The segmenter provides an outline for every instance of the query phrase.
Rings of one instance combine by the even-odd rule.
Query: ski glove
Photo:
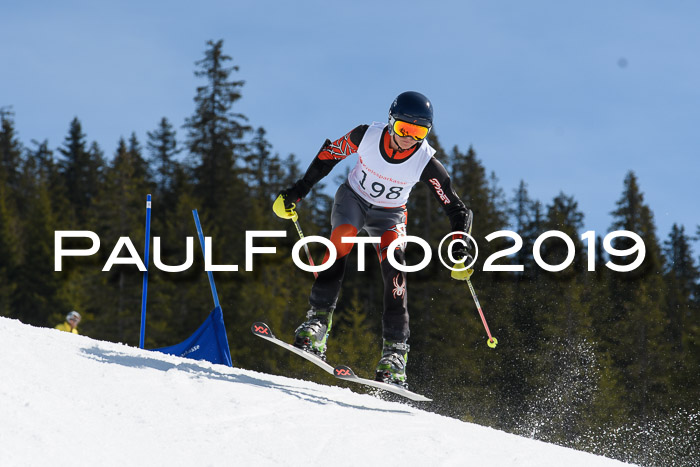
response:
[[[290,219],[296,222],[298,218],[298,216],[295,210],[297,203],[307,194],[311,187],[302,179],[301,179],[286,190],[281,191],[273,205],[273,210],[278,217],[285,219]]]
[[[302,179],[300,179],[293,185],[285,190],[281,191],[280,196],[283,196],[285,209],[294,209],[295,205],[301,201],[308,193],[311,187]]]
[[[461,280],[465,281],[469,280],[474,271],[473,269],[466,269],[466,266],[471,264],[473,261],[473,257],[471,253],[472,246],[469,237],[464,237],[466,244],[465,245],[460,242],[454,242],[452,245],[452,257],[457,261],[451,274],[451,277],[456,280]]]
[[[452,257],[459,263],[469,264],[473,261],[473,257],[471,253],[472,248],[471,243],[468,237],[462,237],[466,243],[466,245],[460,242],[456,242],[452,243]],[[464,261],[460,260],[464,257]]]

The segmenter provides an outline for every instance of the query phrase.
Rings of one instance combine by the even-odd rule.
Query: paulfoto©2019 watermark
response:
[[[576,254],[573,240],[562,231],[550,230],[541,234],[533,244],[533,257],[538,266],[549,272],[563,271],[573,263]],[[387,259],[396,269],[406,272],[417,272],[428,266],[433,258],[433,250],[428,242],[417,236],[402,235],[389,244],[387,250]],[[327,238],[319,236],[310,236],[299,240],[294,244],[291,254],[293,262],[299,269],[309,272],[320,272],[331,267],[337,258],[336,246]],[[473,267],[478,257],[478,244],[472,236],[463,232],[451,232],[442,238],[437,250],[440,261],[446,269],[459,271]],[[603,248],[610,256],[623,257],[638,254],[630,264],[621,265],[608,261],[605,266],[617,272],[630,272],[640,266],[645,258],[646,248],[642,238],[634,232],[623,230],[607,233],[603,241]],[[94,255],[99,251],[101,243],[98,235],[91,231],[55,231],[55,271],[62,271],[63,258]],[[496,260],[516,253],[523,248],[523,239],[514,231],[500,230],[484,237],[487,243],[504,236],[514,241],[513,245],[490,255],[483,264],[482,271],[491,272],[522,272],[525,266],[517,264],[493,264]],[[120,237],[101,271],[110,271],[114,264],[136,265],[141,272],[146,271],[146,266],[129,237]],[[253,260],[255,255],[277,254],[277,247],[254,246],[255,239],[287,237],[286,231],[267,230],[263,231],[245,231],[245,272],[253,271]],[[186,261],[179,265],[165,265],[161,258],[161,237],[153,237],[153,264],[160,271],[176,273],[188,270],[194,263],[193,237],[186,237]],[[548,264],[542,258],[541,251],[543,243],[553,237],[563,240],[567,248],[567,257],[559,264]],[[447,239],[447,257],[454,264],[461,262],[461,258],[453,258],[452,249],[455,242],[466,244],[465,235],[473,246],[472,253],[473,261],[458,268],[451,267],[442,256],[442,249]],[[300,257],[300,250],[309,243],[322,243],[328,250],[328,259],[322,264],[313,266],[305,263]],[[397,248],[404,249],[408,243],[415,243],[423,249],[423,258],[417,265],[406,265],[397,261],[394,253]],[[358,271],[365,271],[365,244],[379,245],[380,237],[342,237],[342,243],[352,243],[358,246]],[[238,272],[238,265],[215,265],[212,261],[212,237],[204,237],[205,271]],[[595,231],[588,231],[581,235],[581,240],[586,242],[588,271],[595,271]],[[80,238],[90,240],[93,244],[87,249],[64,249],[63,240]],[[626,237],[634,240],[634,245],[624,250],[614,248],[611,241],[618,237]],[[120,256],[125,248],[129,256]]]

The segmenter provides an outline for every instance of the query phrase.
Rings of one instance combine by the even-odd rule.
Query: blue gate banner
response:
[[[221,307],[217,306],[212,311],[203,324],[187,339],[181,343],[172,346],[155,349],[151,349],[167,354],[198,360],[205,360],[215,364],[222,364],[232,367],[232,362]]]

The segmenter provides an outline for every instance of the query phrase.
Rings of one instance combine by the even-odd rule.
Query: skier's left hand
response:
[[[458,263],[469,264],[473,262],[473,257],[470,252],[471,252],[471,246],[469,238],[464,238],[464,243],[458,241],[454,241],[451,245],[451,251],[452,259]]]
[[[298,182],[293,185],[285,190],[281,191],[280,195],[284,201],[284,205],[286,210],[294,209],[296,204],[299,203],[305,194],[302,194],[298,186],[299,184]]]
[[[473,262],[473,257],[470,253],[469,239],[466,240],[466,245],[460,242],[454,242],[452,245],[452,258],[457,261],[453,268],[458,270],[456,271],[452,270],[451,276],[453,279],[460,280],[469,280],[474,271],[473,269],[468,269],[464,266],[469,265]]]

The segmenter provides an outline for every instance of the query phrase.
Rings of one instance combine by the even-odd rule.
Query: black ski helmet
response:
[[[428,98],[422,94],[414,91],[408,91],[400,94],[396,97],[391,106],[389,112],[389,131],[393,134],[394,121],[399,120],[424,126],[431,130],[433,121],[433,108],[432,104]]]

